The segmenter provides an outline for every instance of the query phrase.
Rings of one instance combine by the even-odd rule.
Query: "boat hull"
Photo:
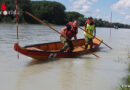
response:
[[[100,37],[100,41],[96,39],[93,39],[93,43],[94,43],[93,49],[90,49],[90,45],[86,51],[84,44],[85,46],[85,40],[83,39],[79,39],[78,41],[79,45],[80,46],[76,47],[76,43],[77,42],[73,41],[74,48],[75,47],[73,51],[74,52],[59,52],[60,48],[62,47],[62,43],[60,42],[47,43],[43,44],[39,44],[26,46],[22,47],[16,43],[14,45],[14,50],[22,54],[30,57],[34,59],[40,59],[38,60],[45,59],[60,58],[70,58],[77,57],[81,55],[96,51],[99,47],[102,42],[102,40]]]

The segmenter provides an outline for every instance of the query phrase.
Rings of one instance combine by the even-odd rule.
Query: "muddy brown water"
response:
[[[16,25],[10,24],[0,24],[0,90],[118,90],[119,85],[123,82],[120,80],[128,74],[127,69],[129,61],[128,56],[130,48],[130,29],[117,29],[119,30],[112,29],[111,38],[109,37],[110,29],[108,28],[97,28],[97,36],[102,37],[104,41],[114,49],[111,50],[102,44],[99,50],[94,53],[98,55],[102,58],[97,58],[91,54],[82,56],[77,58],[63,58],[51,60],[44,61],[34,60],[26,56],[20,54],[20,58],[18,60],[17,56],[17,52],[14,51],[13,46],[16,41],[17,43],[16,34]],[[38,25],[19,25],[19,37],[20,45],[24,46],[25,45],[44,43],[59,41],[59,35],[47,27],[46,26]],[[80,30],[78,34],[78,38],[84,38],[83,32]],[[55,28],[60,31],[60,29],[64,26],[52,26]]]

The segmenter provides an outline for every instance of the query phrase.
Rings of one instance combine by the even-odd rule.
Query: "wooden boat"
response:
[[[15,51],[16,51],[22,54],[30,57],[36,59],[41,59],[39,60],[43,59],[56,58],[64,58],[77,57],[84,54],[91,52],[92,52],[98,49],[98,48],[102,42],[103,40],[101,38],[97,38],[101,40],[100,41],[95,38],[93,40],[94,46],[93,44],[93,48],[91,51],[90,46],[89,44],[87,51],[85,48],[85,40],[83,39],[79,39],[78,41],[79,45],[80,46],[76,47],[76,42],[74,41],[72,41],[75,48],[74,49],[72,52],[59,52],[62,47],[62,43],[60,42],[47,43],[41,44],[30,45],[22,47],[16,43],[15,42],[14,47]]]

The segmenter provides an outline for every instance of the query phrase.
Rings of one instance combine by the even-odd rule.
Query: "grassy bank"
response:
[[[127,76],[127,77],[123,79],[124,84],[122,86],[121,84],[119,90],[130,90],[130,75]],[[130,70],[130,65],[129,68]],[[129,72],[130,74],[130,71]]]
[[[121,85],[119,90],[130,90],[130,63],[129,61],[128,72],[128,76],[127,77],[123,79],[124,85]],[[130,53],[128,48],[128,58],[130,61]]]

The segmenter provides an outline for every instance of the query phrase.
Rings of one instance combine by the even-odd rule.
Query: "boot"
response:
[[[66,50],[62,49],[59,51],[61,53],[65,51]]]
[[[91,44],[90,49],[93,49],[93,45],[92,46]]]
[[[72,49],[67,50],[68,53],[71,53],[72,51]]]

